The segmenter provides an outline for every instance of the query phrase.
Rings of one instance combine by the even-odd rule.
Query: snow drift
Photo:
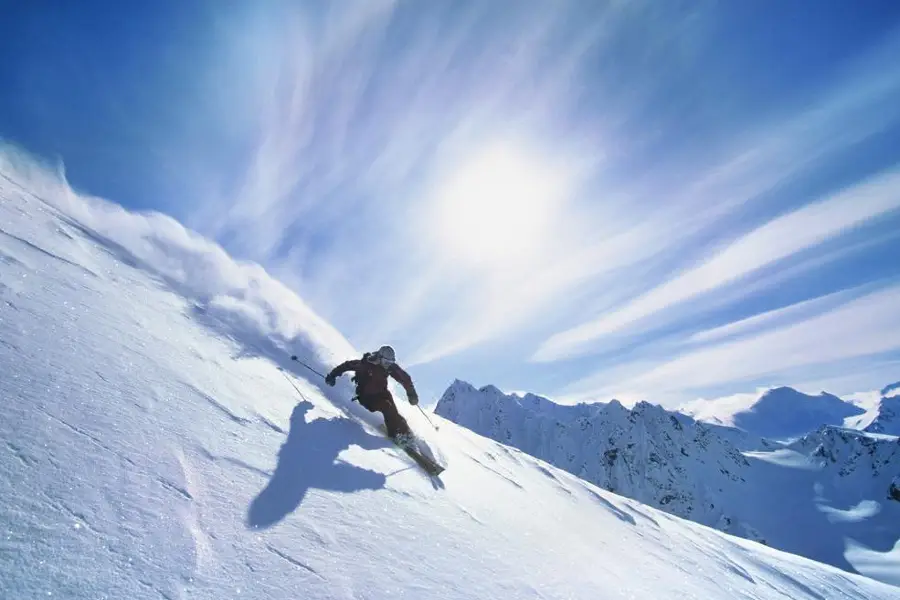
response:
[[[283,360],[282,350],[328,360],[349,350],[342,337],[258,268],[231,262],[219,250],[160,216],[132,215],[98,200],[81,198],[45,172],[6,153],[0,168],[0,411],[0,525],[0,596],[7,598],[248,598],[252,599],[501,598],[791,598],[900,599],[899,589],[711,530],[609,493],[536,459],[444,422],[440,439],[453,464],[440,480],[429,479],[349,405],[344,389],[324,389]]]

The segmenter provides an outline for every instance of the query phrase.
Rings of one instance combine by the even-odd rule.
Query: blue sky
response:
[[[437,394],[455,377],[512,390],[530,390],[568,401],[645,398],[666,404],[784,384],[843,393],[877,388],[900,377],[900,52],[900,5],[894,2],[452,2],[65,2],[42,1],[6,4],[0,35],[0,137],[63,165],[73,186],[134,209],[163,211],[222,244],[234,257],[260,262],[361,348],[392,343],[428,395]]]

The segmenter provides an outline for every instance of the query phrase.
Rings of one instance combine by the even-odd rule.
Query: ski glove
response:
[[[325,380],[326,384],[333,387],[336,383],[336,379],[334,375],[332,374],[328,374],[325,378]]]
[[[409,396],[408,400],[411,405],[415,406],[418,404],[419,400],[416,394],[411,396]]]

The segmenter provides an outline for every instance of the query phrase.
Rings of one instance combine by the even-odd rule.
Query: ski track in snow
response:
[[[519,489],[524,489],[524,487],[511,476],[502,472],[498,469],[490,466],[481,461],[477,458],[473,456],[469,456],[468,458],[486,470],[489,471]]]
[[[601,490],[546,464],[440,420],[441,436],[425,441],[451,462],[437,483],[375,431],[373,416],[346,401],[346,388],[324,389],[279,355],[338,356],[346,349],[314,347],[315,334],[299,330],[294,338],[266,334],[242,313],[221,309],[215,318],[203,318],[191,308],[197,299],[155,272],[145,272],[119,248],[53,204],[71,208],[72,197],[54,198],[54,186],[41,186],[42,201],[27,192],[29,181],[11,186],[21,175],[0,159],[0,221],[6,234],[0,237],[0,393],[0,496],[0,596],[7,598],[251,599],[370,600],[385,598],[563,598],[601,600],[623,598],[787,598],[900,600],[900,589],[713,531]],[[167,260],[191,262],[190,252],[174,247]],[[291,371],[304,399],[285,380],[278,367]]]
[[[46,256],[59,261],[63,263],[76,268],[93,277],[97,277],[97,274],[78,263],[58,255],[25,239],[9,233],[0,228],[0,234],[9,238],[28,248]]]
[[[290,556],[286,553],[281,551],[269,544],[266,544],[266,548],[273,553],[291,564],[312,574],[322,579],[322,577],[316,570],[303,562]]]

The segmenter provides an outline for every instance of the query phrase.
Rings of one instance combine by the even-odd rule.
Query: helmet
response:
[[[388,345],[384,345],[375,353],[383,359],[393,363],[396,361],[396,357],[394,349]]]
[[[388,367],[396,362],[396,357],[394,349],[390,346],[384,345],[376,351],[368,355],[371,362],[378,363],[384,367]]]

